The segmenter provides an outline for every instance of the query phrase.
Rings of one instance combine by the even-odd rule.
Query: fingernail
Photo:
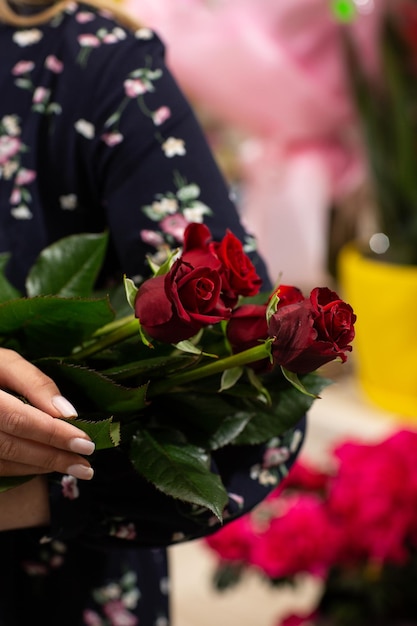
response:
[[[62,396],[57,395],[52,397],[51,401],[53,405],[61,414],[65,418],[76,417],[78,414],[76,410],[72,404],[68,400]]]
[[[75,464],[68,467],[66,472],[76,478],[84,480],[90,480],[94,474],[94,470],[90,467],[83,465],[79,464]]]
[[[95,449],[95,445],[93,441],[78,437],[77,437],[70,440],[69,445],[70,449],[75,453],[85,455],[89,455],[93,453]]]

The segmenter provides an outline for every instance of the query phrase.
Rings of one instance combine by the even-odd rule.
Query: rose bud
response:
[[[303,301],[305,297],[302,292],[298,287],[287,285],[280,285],[275,290],[271,296],[270,299],[275,295],[279,297],[278,307],[285,306],[285,305]]]
[[[228,230],[220,243],[212,242],[212,249],[221,261],[223,267],[222,272],[222,278],[223,282],[222,286],[223,298],[227,305],[233,308],[236,304],[239,296],[253,296],[259,293],[262,281],[256,272],[254,265],[244,251],[242,243],[233,233]]]
[[[202,327],[222,321],[230,316],[230,310],[225,307],[220,297],[221,279],[219,272],[209,267],[194,267],[180,258],[173,265],[171,269],[167,274],[154,277],[146,281],[139,287],[135,301],[135,314],[145,332],[152,338],[169,343],[175,343],[189,338],[196,334]]]
[[[327,288],[316,288],[311,293],[309,298],[297,303],[279,307],[269,320],[269,335],[275,339],[272,350],[274,359],[276,363],[295,373],[304,374],[315,370],[325,364],[338,358],[344,363],[347,358],[345,353],[352,350],[350,343],[354,337],[354,324],[356,317],[350,305],[341,300],[338,295]]]
[[[211,247],[212,237],[210,230],[206,225],[198,223],[190,223],[185,230],[184,235],[183,248],[181,257],[183,261],[189,263],[194,267],[203,266],[215,269],[221,269],[222,263],[213,251]]]

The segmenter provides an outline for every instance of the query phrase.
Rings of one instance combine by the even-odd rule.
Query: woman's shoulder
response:
[[[72,56],[81,67],[87,68],[89,64],[106,60],[114,62],[115,58],[120,61],[123,56],[127,58],[132,54],[145,57],[149,54],[159,54],[164,55],[165,51],[164,45],[155,32],[139,24],[136,29],[133,24],[129,24],[109,9],[96,7],[87,3],[69,3],[63,13],[58,15],[48,23],[48,34],[53,36],[53,32],[56,28],[62,46],[65,50],[64,54]]]

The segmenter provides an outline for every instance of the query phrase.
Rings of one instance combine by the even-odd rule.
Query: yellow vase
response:
[[[354,244],[347,244],[340,253],[338,260],[338,278],[340,286],[340,295],[351,304],[357,316],[355,339],[353,343],[352,363],[354,364],[360,385],[367,397],[376,405],[400,417],[417,420],[417,267],[391,264],[365,258]]]

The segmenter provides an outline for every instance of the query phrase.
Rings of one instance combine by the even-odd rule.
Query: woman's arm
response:
[[[31,479],[19,486],[4,492],[0,494],[0,531],[49,525],[50,515],[48,490],[47,479],[43,476],[38,476]]]

